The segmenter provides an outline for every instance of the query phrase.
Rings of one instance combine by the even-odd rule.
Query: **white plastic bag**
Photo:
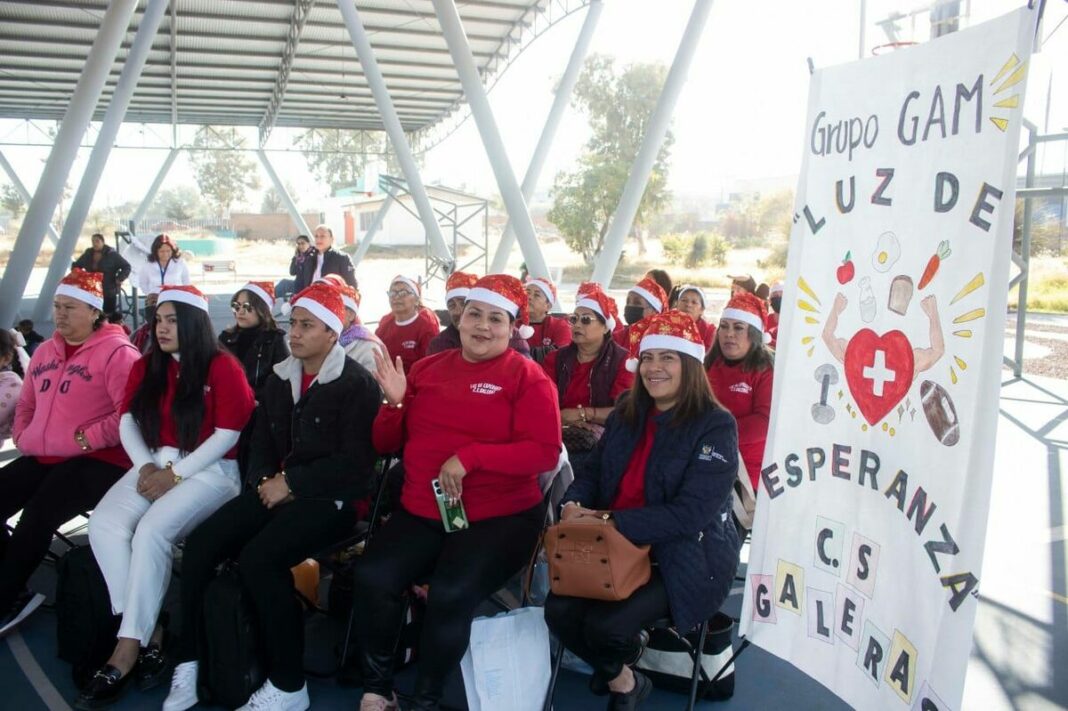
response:
[[[491,617],[476,618],[472,625],[469,647],[461,662],[461,666],[469,711],[494,711],[505,709],[512,711],[541,711],[551,674],[549,636],[542,607],[525,607]]]

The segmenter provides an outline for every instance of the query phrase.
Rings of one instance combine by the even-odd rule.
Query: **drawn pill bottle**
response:
[[[859,306],[862,320],[866,323],[870,323],[875,319],[877,310],[877,303],[870,282],[870,277],[863,277],[858,284],[860,295]]]

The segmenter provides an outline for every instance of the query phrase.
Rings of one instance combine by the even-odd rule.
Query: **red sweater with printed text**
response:
[[[412,365],[426,355],[429,343],[441,331],[440,322],[432,310],[422,307],[415,317],[399,325],[392,313],[386,315],[378,325],[375,334],[385,345],[391,358],[401,357],[406,373],[410,371]]]
[[[530,348],[547,346],[551,345],[560,348],[572,343],[572,335],[570,325],[566,319],[547,315],[541,323],[529,323],[534,332],[530,338],[526,339]]]
[[[753,485],[754,491],[758,491],[758,484],[769,424],[772,393],[773,370],[769,368],[764,370],[744,372],[740,364],[730,364],[719,358],[707,371],[710,384],[717,399],[735,418],[737,422],[739,450]]]
[[[381,407],[373,425],[373,443],[378,452],[396,452],[403,446],[404,480],[401,499],[405,510],[415,515],[438,520],[439,513],[430,482],[439,477],[440,467],[456,454],[467,473],[462,482],[462,502],[470,521],[513,514],[530,508],[542,500],[537,476],[555,467],[561,447],[561,424],[554,386],[539,365],[510,349],[488,361],[473,363],[464,360],[461,350],[452,349],[420,360],[409,373],[403,408]]]

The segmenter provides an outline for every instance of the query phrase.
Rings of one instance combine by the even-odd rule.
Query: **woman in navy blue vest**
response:
[[[669,615],[681,634],[713,615],[728,595],[738,562],[739,536],[731,515],[731,494],[738,467],[737,432],[733,417],[717,403],[703,374],[704,344],[692,318],[676,310],[645,318],[633,326],[630,367],[637,366],[639,377],[611,414],[593,456],[563,497],[562,520],[583,516],[603,517],[635,545],[651,544],[652,579],[625,600],[614,602],[550,595],[545,606],[546,622],[566,647],[593,666],[592,690],[611,694],[609,709],[635,709],[651,690],[651,681],[627,665],[638,656],[640,630]]]

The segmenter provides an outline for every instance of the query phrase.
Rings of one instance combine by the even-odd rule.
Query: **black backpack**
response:
[[[121,616],[113,615],[106,583],[89,546],[71,548],[58,562],[56,600],[58,657],[72,664],[72,677],[80,690],[106,662],[114,649]]]
[[[654,687],[688,695],[694,666],[691,652],[698,642],[698,634],[695,629],[682,637],[672,628],[655,628],[649,632],[648,641],[636,665],[652,682]],[[734,619],[718,611],[709,622],[702,657],[702,672],[698,687],[698,699],[725,700],[731,698],[734,692],[734,673],[733,662],[714,683],[710,682],[733,655],[731,635]]]
[[[227,566],[207,587],[204,598],[198,678],[198,695],[201,701],[231,708],[236,708],[245,704],[253,692],[261,686],[266,678],[262,652],[258,639],[258,629],[248,600],[237,572],[233,566]]]

